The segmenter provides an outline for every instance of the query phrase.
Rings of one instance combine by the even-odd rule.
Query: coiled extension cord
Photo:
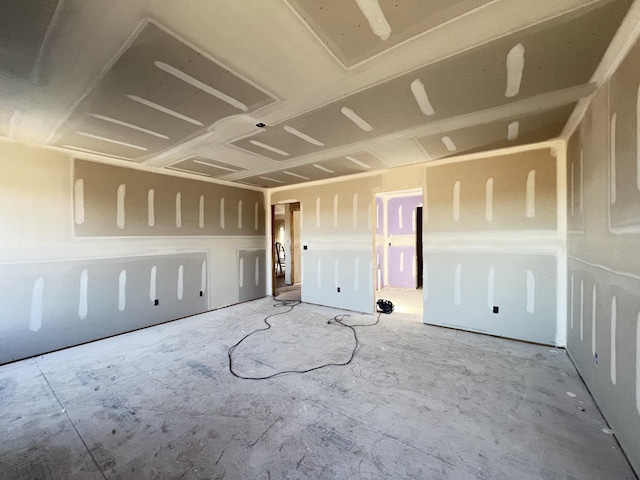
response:
[[[257,329],[247,334],[236,343],[228,349],[228,365],[230,373],[235,377],[246,380],[265,380],[287,374],[304,374],[324,368],[334,366],[345,366],[350,364],[354,357],[359,344],[358,338],[355,327],[370,327],[378,324],[382,312],[378,312],[378,316],[375,322],[370,324],[362,324],[350,325],[343,323],[344,318],[350,316],[349,314],[340,314],[327,321],[328,324],[335,323],[350,329],[354,337],[355,343],[348,360],[342,363],[328,363],[308,369],[300,370],[284,370],[267,376],[257,377],[249,377],[238,373],[234,370],[233,361],[233,353],[237,347],[249,337],[257,333],[269,330],[272,326],[268,319],[273,317],[291,312],[302,301],[296,300],[279,300],[274,296],[277,303],[272,306],[278,308],[287,308],[287,310],[267,315],[263,320],[267,327]]]

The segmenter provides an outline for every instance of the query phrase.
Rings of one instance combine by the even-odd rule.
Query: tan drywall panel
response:
[[[271,203],[299,201],[301,205],[300,212],[301,276],[303,301],[358,311],[373,312],[373,192],[380,189],[381,175],[374,175],[352,180],[340,181],[277,191],[272,194]]]
[[[61,127],[54,140],[54,145],[97,151],[131,160],[141,161],[153,154],[176,145],[225,117],[254,111],[275,101],[275,98],[261,90],[213,59],[208,57],[158,24],[148,21],[128,47],[77,106]]]
[[[609,95],[610,148],[609,159],[611,173],[610,198],[610,225],[612,229],[622,229],[633,227],[640,230],[640,159],[638,155],[638,103],[640,83],[640,43],[637,43],[628,54],[610,80]]]
[[[584,144],[582,139],[584,128],[584,122],[572,136],[567,143],[567,229],[571,232],[584,232],[585,206],[584,177]]]
[[[300,226],[300,211],[294,211],[293,214],[293,238],[292,240],[293,260],[292,283],[299,283],[301,278],[301,259]]]
[[[568,191],[567,215],[569,222],[567,242],[568,268],[567,288],[568,296],[568,351],[634,468],[640,471],[640,330],[640,254],[640,194],[638,188],[638,101],[640,46],[637,42],[611,78],[598,89],[577,129],[569,140],[567,157]],[[573,181],[573,202],[571,202],[571,186]]]
[[[465,153],[470,153],[493,150],[521,145],[531,144],[553,139],[559,136],[576,104],[572,103],[561,107],[525,116],[516,116],[489,123],[485,123],[436,135],[417,138],[418,142],[431,159],[437,159]],[[447,148],[442,138],[446,138],[450,143]]]
[[[380,187],[381,176],[375,175],[352,180],[313,185],[309,187],[295,188],[274,192],[271,197],[272,205],[289,199],[301,202],[302,214],[301,218],[303,242],[306,235],[332,235],[343,236],[371,231],[369,217],[371,213],[371,206],[373,199],[373,190]],[[318,204],[319,210],[315,209]]]
[[[53,0],[45,2],[36,0],[6,1],[0,4],[0,44],[2,48],[0,52],[0,69],[8,74],[31,80],[42,52],[44,42],[58,6],[59,0]],[[41,80],[36,77],[36,81]]]
[[[355,2],[336,2],[329,0],[289,0],[290,5],[297,11],[300,16],[340,61],[344,66],[351,66],[425,31],[432,29],[488,2],[487,0],[460,0],[453,2],[446,0],[431,0],[427,11],[421,0],[384,0],[380,2],[380,7],[388,23],[393,26],[389,32],[389,36],[382,41],[369,27],[366,17]]]
[[[12,121],[16,112],[16,110],[12,108],[4,106],[0,106],[0,137],[9,137],[12,129],[12,124],[15,124]]]
[[[425,233],[503,230],[555,230],[557,226],[556,161],[552,149],[541,149],[500,156],[435,166],[426,168],[427,186],[425,228]]]
[[[304,113],[258,131],[254,135],[232,141],[233,146],[279,161],[287,160],[321,151],[462,115],[504,105],[536,95],[588,83],[619,24],[631,4],[630,0],[617,0],[598,3],[511,34],[432,64],[427,65]],[[524,49],[524,67],[521,84],[513,95],[506,96],[507,73],[506,60],[511,50],[519,45]],[[424,115],[412,93],[411,84],[417,80],[423,85],[434,111],[432,115]],[[344,108],[348,108],[366,122],[364,130],[344,115]],[[317,143],[310,143],[285,131],[286,126],[294,128],[315,139]],[[531,130],[545,129],[540,125],[531,124]],[[265,148],[255,143],[261,143],[281,151]]]
[[[632,227],[625,229],[617,229],[609,225],[611,202],[610,182],[611,162],[611,144],[610,137],[611,119],[608,96],[609,84],[605,83],[596,93],[582,121],[570,139],[569,144],[582,138],[582,144],[578,148],[583,151],[584,175],[584,233],[569,233],[568,240],[571,255],[595,264],[603,264],[616,271],[625,272],[640,272],[640,255],[630,255],[629,252],[640,251],[640,238],[638,234],[639,229]],[[624,170],[620,169],[616,176],[636,178],[636,166],[630,163]],[[635,104],[635,97],[630,101]],[[603,244],[608,247],[603,251]],[[635,209],[634,204],[628,208]]]
[[[227,236],[264,236],[264,195],[260,192],[222,185],[92,162],[76,160],[74,164],[74,185],[82,181],[84,219],[75,221],[75,233],[79,236],[199,236],[204,235]],[[123,199],[119,204],[118,193],[121,187]],[[148,197],[153,190],[153,201]]]
[[[554,255],[506,253],[497,252],[481,253],[470,251],[448,252],[427,251],[424,258],[427,274],[425,280],[424,322],[428,323],[551,345],[556,345],[556,324],[557,282],[556,259]],[[493,313],[493,306],[498,307],[498,313]]]
[[[410,166],[397,168],[386,171],[382,176],[382,186],[381,191],[385,192],[405,190],[410,190],[423,187],[425,180],[425,170],[424,165],[414,165]]]
[[[272,172],[262,175],[257,175],[243,178],[242,180],[254,185],[270,188],[280,187],[284,185],[291,185],[309,181],[329,179],[337,179],[342,176],[376,170],[386,169],[389,165],[368,151],[361,151],[345,156],[331,158],[316,162]]]
[[[66,154],[14,142],[2,141],[0,145],[0,250],[39,246],[61,242],[69,237],[71,229],[71,196],[70,160]]]
[[[597,265],[592,265],[576,258],[570,258],[568,272],[569,310],[568,329],[568,350],[573,361],[636,471],[640,465],[640,451],[637,447],[640,443],[640,384],[639,372],[640,338],[638,332],[640,328],[640,277],[626,273],[617,273]],[[600,245],[604,251],[608,245]]]
[[[253,217],[255,209],[247,200],[257,195],[262,203],[263,193],[116,166],[100,164],[84,165],[86,172],[101,172],[96,178],[96,184],[109,186],[115,170],[117,180],[130,184],[129,197],[145,207],[129,209],[129,222],[147,222],[147,194],[137,196],[135,187],[145,183],[149,178],[162,177],[158,184],[174,196],[163,204],[162,195],[157,195],[158,221],[161,225],[163,208],[175,210],[175,190],[185,191],[182,222],[198,228],[198,199],[201,191],[221,187],[229,197],[229,229],[239,231],[248,228],[248,234],[163,236],[145,234],[135,237],[100,235],[80,237],[74,235],[74,226],[81,217],[112,220],[116,209],[99,198],[84,197],[84,208],[79,209],[74,195],[78,190],[72,177],[73,161],[67,154],[42,148],[7,141],[0,143],[0,260],[0,283],[4,284],[0,298],[0,336],[11,343],[11,349],[5,347],[1,361],[7,361],[177,318],[264,295],[266,288],[266,266],[264,244],[264,214],[262,210],[256,233]],[[152,305],[151,268],[157,266],[155,289],[160,305]],[[246,221],[238,229],[237,200],[242,200]],[[126,292],[125,309],[119,310],[119,288]],[[250,280],[241,284],[240,259],[243,277]],[[125,280],[120,280],[122,271],[127,271]]]
[[[104,258],[37,263],[20,263],[0,266],[0,364],[175,319],[207,311],[207,282],[202,282],[202,266],[207,264],[207,253],[195,253],[141,256],[105,259]]]
[[[191,172],[208,177],[223,177],[246,169],[233,165],[212,159],[199,156],[196,156],[173,164],[167,167],[167,168],[179,171]]]

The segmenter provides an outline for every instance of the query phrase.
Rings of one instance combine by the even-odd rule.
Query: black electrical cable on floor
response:
[[[355,341],[355,344],[348,361],[341,363],[328,363],[308,369],[300,370],[285,370],[267,376],[259,377],[247,377],[235,372],[233,368],[233,361],[232,357],[233,353],[238,346],[249,337],[259,332],[270,330],[272,326],[269,322],[269,318],[291,312],[302,301],[294,300],[279,300],[274,297],[277,303],[272,306],[279,308],[283,307],[289,309],[281,312],[274,313],[264,317],[263,321],[267,326],[250,332],[243,337],[235,344],[228,349],[229,370],[232,375],[238,378],[248,380],[265,380],[286,374],[302,374],[332,366],[345,366],[351,363],[355,355],[359,342],[355,327],[364,327],[378,325],[380,318],[382,312],[378,312],[378,316],[375,322],[370,324],[362,324],[350,325],[343,323],[344,318],[350,316],[349,314],[340,314],[335,316],[326,323],[330,324],[334,322],[351,330]]]

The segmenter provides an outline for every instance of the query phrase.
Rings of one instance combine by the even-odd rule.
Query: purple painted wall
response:
[[[398,197],[389,199],[387,203],[388,215],[388,235],[414,235],[413,224],[414,212],[418,206],[422,203],[422,197],[421,195],[406,197]]]
[[[415,246],[392,246],[388,248],[389,261],[388,259],[389,273],[388,282],[389,286],[404,288],[415,288],[416,284],[416,280],[413,276],[413,264],[416,251]]]

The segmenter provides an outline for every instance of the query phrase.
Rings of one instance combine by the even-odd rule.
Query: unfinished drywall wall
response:
[[[526,150],[515,153],[458,162],[427,165],[423,213],[424,231],[424,322],[553,345],[564,345],[564,332],[558,330],[557,313],[559,303],[557,284],[559,259],[563,260],[563,235],[558,229],[557,149],[552,147]]]
[[[264,205],[262,192],[169,176],[118,166],[74,160],[67,154],[14,142],[0,141],[0,302],[0,364],[6,362],[231,304],[264,295],[266,287],[266,265],[264,247]]]
[[[569,140],[567,150],[568,199],[567,212],[569,230],[567,239],[568,271],[567,285],[569,300],[568,323],[568,350],[570,355],[636,471],[640,471],[640,339],[640,219],[640,180],[639,133],[640,44],[636,44],[609,80],[598,89],[583,119]]]
[[[373,291],[374,287],[372,250],[373,246],[373,191],[380,188],[381,176],[376,175],[353,180],[349,180],[284,190],[273,192],[270,203],[300,201],[300,225],[302,301],[365,312],[372,312],[374,308]]]
[[[75,234],[80,237],[143,236],[239,236],[246,235],[261,236],[265,233],[263,196],[261,192],[181,178],[75,159],[74,168],[74,212]]]
[[[562,312],[557,279],[560,265],[565,263],[564,232],[560,227],[557,204],[564,199],[563,185],[557,182],[559,161],[564,173],[564,154],[556,149],[563,147],[562,142],[551,142],[548,146],[463,161],[450,160],[431,165],[399,168],[376,175],[303,187],[277,189],[271,195],[271,203],[301,201],[302,285],[302,301],[368,312],[373,310],[373,287],[385,282],[377,267],[384,255],[380,239],[383,234],[383,201],[374,199],[376,193],[423,188],[424,322],[549,344],[565,345],[564,322],[558,323],[558,312]],[[499,314],[492,314],[494,305],[499,307]],[[377,227],[375,233],[371,230],[373,221]]]
[[[91,259],[0,265],[0,363],[6,362],[144,327],[166,321],[207,311],[207,301],[203,293],[207,291],[206,278],[207,252],[126,257],[110,259]]]

